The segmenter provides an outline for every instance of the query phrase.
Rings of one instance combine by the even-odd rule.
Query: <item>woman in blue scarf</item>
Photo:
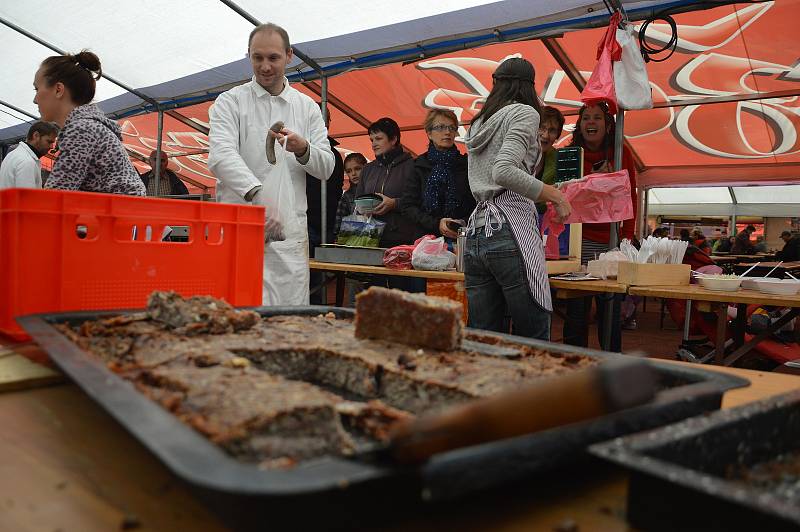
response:
[[[419,156],[415,161],[415,171],[412,179],[406,182],[402,202],[404,215],[423,229],[425,233],[455,239],[457,235],[457,229],[469,216],[476,204],[469,187],[467,173],[467,156],[460,153],[455,145],[455,141],[458,131],[458,122],[455,113],[449,110],[433,109],[428,112],[424,123],[425,129],[430,141],[427,152]]]

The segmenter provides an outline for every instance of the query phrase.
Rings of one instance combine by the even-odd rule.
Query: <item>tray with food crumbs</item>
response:
[[[761,530],[773,532],[800,530],[800,392],[793,392],[761,401],[689,419],[654,430],[592,446],[591,453],[627,468],[631,472],[628,490],[628,520],[636,529],[661,531],[686,530],[708,531]]]
[[[719,408],[725,390],[747,385],[746,380],[706,370],[653,362],[658,371],[659,391],[652,402],[589,421],[519,437],[443,453],[418,466],[397,466],[375,450],[384,445],[394,422],[489,396],[507,389],[584,368],[620,355],[468,329],[459,348],[444,351],[354,337],[353,310],[328,307],[265,307],[238,311],[210,298],[192,298],[182,303],[169,301],[149,310],[44,314],[19,318],[24,328],[68,376],[234,527],[244,528],[269,522],[362,517],[366,511],[378,514],[400,503],[423,506],[488,488],[496,488],[581,459],[590,444],[669,423]],[[321,511],[307,512],[310,503]]]

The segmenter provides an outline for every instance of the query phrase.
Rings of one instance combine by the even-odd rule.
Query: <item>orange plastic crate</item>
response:
[[[83,310],[142,308],[152,290],[173,290],[183,295],[210,295],[221,298],[236,306],[261,305],[264,208],[260,207],[79,192],[26,189],[0,190],[0,332],[18,340],[28,338],[13,318],[32,313]],[[161,235],[166,225],[188,227],[188,242],[161,242]]]

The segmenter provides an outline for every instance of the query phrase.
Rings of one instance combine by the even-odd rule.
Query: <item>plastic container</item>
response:
[[[777,295],[794,295],[800,292],[800,281],[789,279],[784,279],[765,278],[755,281],[756,289],[760,292]]]
[[[757,290],[756,282],[764,278],[761,277],[741,277],[742,279],[741,288],[746,289]]]
[[[154,290],[173,290],[183,295],[210,295],[221,298],[236,306],[260,305],[263,269],[263,207],[79,192],[27,189],[0,190],[0,333],[20,340],[29,338],[14,320],[15,316],[44,312],[144,307],[148,295]],[[167,225],[185,228],[187,242],[162,242],[161,238]]]
[[[707,289],[717,291],[738,291],[742,282],[742,278],[729,278],[709,276],[700,276],[696,276],[700,285]]]
[[[354,200],[357,210],[360,214],[367,215],[371,214],[375,209],[382,202],[382,198],[376,194],[366,194],[358,197]]]
[[[464,253],[466,244],[467,236],[467,231],[466,227],[461,226],[458,230],[456,243],[455,247],[456,253],[456,272],[464,272]]]

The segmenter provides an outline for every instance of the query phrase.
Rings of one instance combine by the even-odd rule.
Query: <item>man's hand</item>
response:
[[[282,224],[277,220],[273,218],[265,217],[265,243],[283,241],[286,239]]]
[[[448,224],[450,222],[455,222],[455,220],[448,218],[442,218],[439,223],[439,230],[441,235],[449,238],[456,239],[458,236],[457,232],[452,230]]]
[[[288,151],[293,153],[297,156],[303,156],[308,149],[309,145],[305,138],[298,134],[286,128],[276,133],[270,129],[268,133],[271,137],[273,137]]]
[[[373,214],[378,215],[383,215],[395,209],[397,200],[380,193],[376,194],[381,197],[383,201],[374,209]]]

